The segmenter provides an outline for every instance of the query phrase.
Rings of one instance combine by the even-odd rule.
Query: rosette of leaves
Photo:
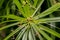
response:
[[[13,22],[13,21],[16,21],[17,22],[11,23],[9,25],[7,25],[0,28],[0,31],[1,31],[7,28],[9,28],[16,25],[18,25],[18,27],[13,31],[8,36],[2,40],[9,40],[9,38],[11,38],[14,34],[17,34],[15,40],[37,40],[38,37],[38,40],[45,40],[46,39],[46,40],[54,40],[48,34],[51,34],[57,37],[60,38],[60,33],[57,32],[49,28],[49,27],[45,26],[41,23],[60,22],[60,17],[53,17],[53,18],[42,18],[50,14],[51,14],[60,8],[60,3],[57,3],[56,4],[46,10],[42,12],[40,12],[41,6],[44,1],[44,0],[13,0],[13,1],[16,7],[17,7],[17,9],[19,11],[20,15],[22,15],[22,16],[18,16],[13,14],[8,14],[8,15],[1,16],[0,18],[7,18],[12,20],[7,20],[0,23],[1,25],[2,23],[11,22],[12,21]],[[10,10],[10,9],[7,9],[7,13],[9,13],[9,11],[8,10]],[[10,1],[10,0],[9,0]],[[18,34],[17,33],[18,33]]]

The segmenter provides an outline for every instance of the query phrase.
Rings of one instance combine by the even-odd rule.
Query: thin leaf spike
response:
[[[60,3],[57,3],[51,7],[40,14],[36,16],[34,17],[38,19],[40,18],[48,15],[52,13],[60,8]]]
[[[22,15],[24,16],[24,11],[22,7],[22,4],[17,0],[13,0],[13,1],[19,10]]]

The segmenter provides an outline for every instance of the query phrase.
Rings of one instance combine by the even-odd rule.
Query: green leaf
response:
[[[9,20],[7,21],[0,22],[0,24],[6,23],[9,22],[14,22],[19,20]]]
[[[9,15],[10,11],[9,4],[11,1],[12,0],[9,0],[7,4],[5,9],[6,11],[6,15]],[[8,18],[7,19],[8,21]]]
[[[22,4],[17,0],[13,0],[13,1],[16,5],[23,16],[25,17],[23,7],[22,9]]]
[[[6,9],[6,14],[7,16],[10,12],[10,9],[9,4],[11,1],[12,0],[9,0],[6,5],[5,11]]]
[[[17,36],[15,40],[19,40],[22,36],[22,32],[23,34],[25,32],[25,28],[21,30]]]
[[[50,3],[51,5],[56,4],[56,0],[50,0]]]
[[[41,1],[38,6],[34,12],[32,16],[32,18],[39,9],[44,1],[45,0],[41,0]]]
[[[44,31],[40,30],[38,26],[36,24],[32,23],[31,25],[40,33],[48,40],[52,40],[53,39],[49,37]]]
[[[56,4],[51,7],[40,14],[34,17],[35,19],[39,19],[40,18],[48,15],[52,13],[58,9],[60,8],[60,3],[58,3]]]
[[[22,21],[26,19],[22,17],[20,17],[12,14],[8,14],[10,15],[0,16],[0,18],[5,18],[9,17],[7,18],[14,19],[20,21],[21,20]]]
[[[23,21],[24,19],[24,18],[11,14],[7,15],[6,17],[13,19],[20,21],[20,20]]]
[[[37,37],[41,40],[43,40],[42,36],[41,36],[34,26],[32,26],[37,35]]]
[[[22,2],[26,0],[18,0],[21,1],[22,4],[25,4]]]
[[[32,36],[31,30],[29,30],[29,40],[34,40]]]
[[[24,34],[28,27],[24,27],[26,28],[22,29],[22,32],[21,30],[15,40],[20,40],[21,38]]]
[[[48,34],[41,30],[39,30],[42,35],[48,40],[54,40],[48,36]]]
[[[7,36],[4,40],[8,40],[8,39],[19,31],[24,27],[25,27],[26,24],[23,25],[19,27],[14,31]]]
[[[38,1],[38,0],[34,0],[34,5],[36,8]]]
[[[25,14],[26,17],[30,17],[32,14],[30,9],[31,9],[29,5],[30,4],[27,4],[23,7]]]
[[[36,23],[42,23],[53,22],[60,22],[60,17],[55,17],[51,18],[46,18],[35,20]]]
[[[0,7],[1,7],[4,1],[5,0],[0,0]]]
[[[27,40],[28,38],[28,29],[24,34],[22,40]]]
[[[36,40],[35,33],[32,27],[31,26],[31,31],[33,39],[34,40]]]
[[[0,18],[5,18],[7,16],[0,16]]]
[[[0,32],[2,30],[13,26],[19,24],[19,22],[15,23],[8,25],[5,26],[0,28]]]
[[[46,31],[51,34],[59,38],[60,38],[60,33],[57,33],[57,32],[53,30],[48,28],[48,27],[41,25],[39,25],[39,28],[45,31]]]

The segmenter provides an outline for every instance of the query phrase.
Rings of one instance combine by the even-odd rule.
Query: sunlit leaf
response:
[[[39,19],[34,22],[38,23],[42,23],[53,22],[60,22],[60,17],[54,17],[52,18],[45,18]]]
[[[29,34],[29,40],[33,40],[32,34],[30,29]]]
[[[37,19],[41,18],[42,17],[46,16],[52,13],[58,9],[60,8],[60,3],[58,3],[56,4],[51,7],[40,14],[34,17]]]
[[[13,0],[16,5],[18,8],[21,14],[23,14],[24,16],[25,17],[23,7],[22,9],[22,4],[17,0]]]
[[[39,9],[44,1],[45,0],[41,0],[41,1],[38,6],[34,12],[32,16],[33,17]]]

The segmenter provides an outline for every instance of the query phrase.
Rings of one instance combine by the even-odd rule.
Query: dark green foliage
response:
[[[60,38],[60,33],[58,32],[60,29],[60,28],[56,26],[57,23],[55,22],[60,22],[60,16],[56,16],[56,15],[60,15],[59,13],[60,13],[59,9],[60,11],[59,7],[60,9],[60,5],[59,0],[58,1],[54,0],[45,0],[47,1],[43,0],[1,0],[0,3],[0,20],[1,18],[0,23],[0,34],[6,33],[2,36],[1,34],[0,39],[1,40],[38,40],[36,39],[41,40],[46,40],[44,39],[49,40],[54,40],[57,38],[55,37]],[[45,6],[44,8],[41,6]],[[46,6],[44,5],[45,2]],[[44,10],[46,11],[43,11]],[[56,30],[57,29],[59,30]]]

